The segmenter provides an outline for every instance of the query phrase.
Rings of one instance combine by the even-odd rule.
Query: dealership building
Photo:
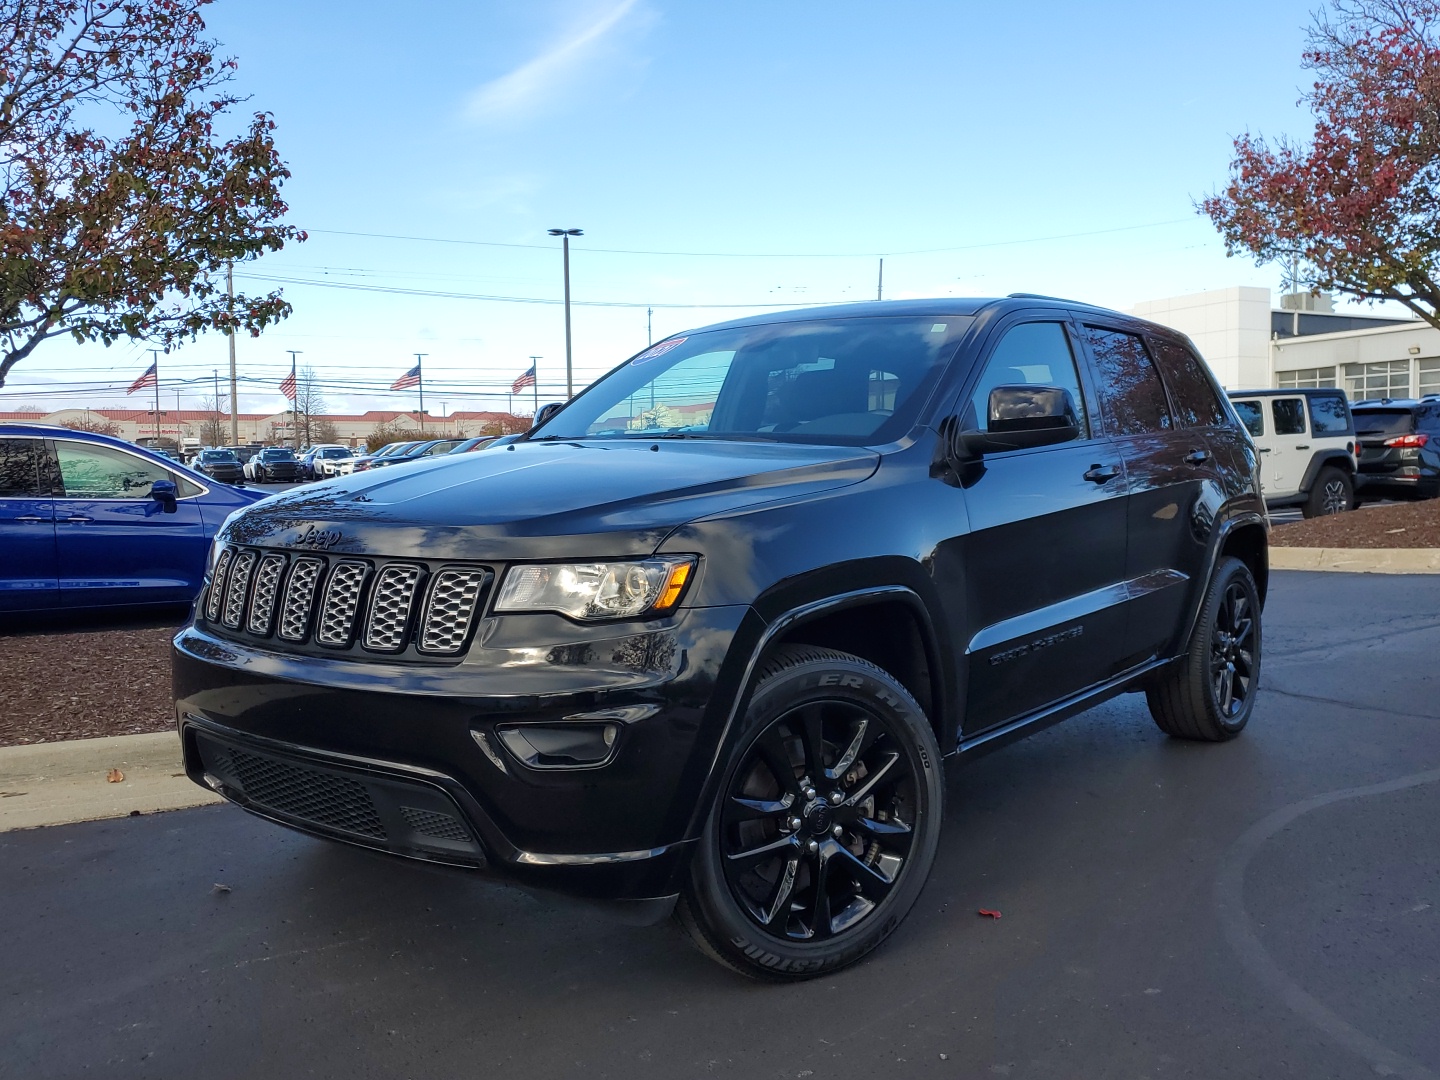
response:
[[[1237,287],[1143,302],[1130,309],[1130,313],[1177,329],[1191,337],[1224,387],[1231,389],[1342,387],[1351,399],[1417,397],[1440,392],[1440,331],[1419,318],[1396,318],[1334,312],[1331,298],[1304,293],[1284,295],[1278,308],[1272,306],[1271,291],[1265,288]]]

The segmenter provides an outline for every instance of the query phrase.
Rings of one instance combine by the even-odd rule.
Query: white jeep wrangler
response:
[[[1304,518],[1343,512],[1355,507],[1356,435],[1348,401],[1342,390],[1330,388],[1285,390],[1229,390],[1231,402],[1250,433],[1261,455],[1262,492],[1268,509],[1300,505]]]

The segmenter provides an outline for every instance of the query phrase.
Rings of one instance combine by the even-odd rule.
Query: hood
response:
[[[316,549],[336,553],[490,560],[614,557],[650,554],[673,528],[693,519],[854,484],[873,474],[880,454],[865,448],[738,442],[663,440],[594,441],[530,442],[367,471],[272,497],[233,519],[224,537],[235,542]]]

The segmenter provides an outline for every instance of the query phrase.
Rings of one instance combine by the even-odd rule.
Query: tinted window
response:
[[[41,445],[40,440],[18,439],[0,439],[0,498],[19,498],[49,496],[49,491],[42,484],[39,469],[39,456],[37,452]]]
[[[1153,343],[1180,423],[1188,427],[1225,424],[1227,417],[1214,385],[1207,375],[1199,358],[1178,343],[1160,340]]]
[[[1410,410],[1384,410],[1356,409],[1353,414],[1357,433],[1361,435],[1396,435],[1413,433],[1415,429],[1414,418]]]
[[[1121,435],[1147,434],[1171,429],[1172,420],[1163,385],[1142,338],[1136,335],[1088,326],[1083,329],[1096,363],[1097,391],[1106,419],[1114,434]]]
[[[1074,357],[1063,324],[1044,322],[1022,324],[1009,329],[989,357],[979,382],[971,396],[975,427],[984,429],[988,421],[988,402],[991,391],[998,386],[1019,385],[1057,386],[1069,391],[1074,403],[1082,438],[1088,438],[1088,425]]]
[[[1337,395],[1313,395],[1308,398],[1310,409],[1312,431],[1316,434],[1347,434],[1350,430],[1350,420],[1347,402],[1343,396]]]
[[[1276,398],[1271,401],[1275,435],[1293,435],[1304,434],[1306,430],[1303,398]]]
[[[55,444],[62,478],[64,495],[71,498],[148,498],[154,480],[171,479],[167,471],[157,464],[114,448],[57,440]]]
[[[1263,413],[1259,402],[1251,400],[1232,401],[1232,405],[1244,425],[1253,437],[1261,437],[1264,433]]]
[[[239,460],[232,451],[226,450],[206,450],[201,453],[200,460],[206,462],[234,462]]]

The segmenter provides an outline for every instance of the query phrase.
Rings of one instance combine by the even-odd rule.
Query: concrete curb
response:
[[[1399,574],[1440,574],[1440,549],[1428,548],[1391,549],[1270,547],[1270,568],[1280,570],[1299,570]]]
[[[133,812],[146,813],[192,807],[221,801],[219,797],[191,782],[184,772],[178,738],[174,731],[0,748],[0,832],[44,826],[129,816]],[[124,779],[113,783],[106,779],[112,769],[119,769]]]

